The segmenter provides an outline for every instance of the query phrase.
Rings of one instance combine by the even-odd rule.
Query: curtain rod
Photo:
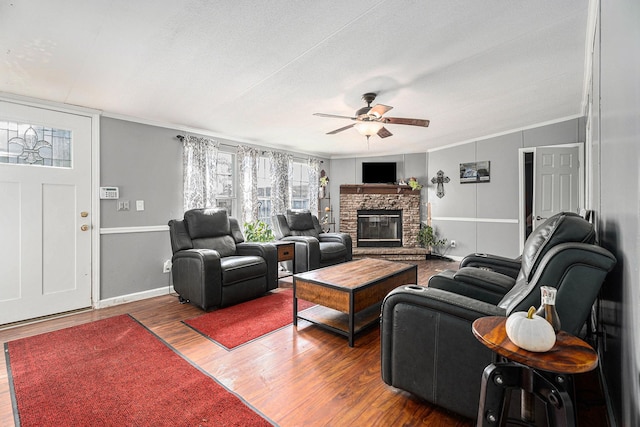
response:
[[[233,145],[224,143],[220,143],[218,144],[223,145],[232,148],[236,148],[239,146],[237,145]],[[182,142],[183,142],[185,137],[186,136],[178,134],[180,135],[176,135],[176,138]]]
[[[220,143],[220,145],[224,145],[231,148],[238,148],[239,145],[234,145],[222,143]],[[184,141],[185,136],[180,134],[175,136],[177,137],[176,138],[182,142]],[[262,150],[261,154],[264,154],[268,152],[268,150]],[[320,160],[320,163],[322,164],[325,162],[322,160]],[[305,160],[304,158],[298,157],[298,159]],[[308,158],[312,158],[310,155]]]

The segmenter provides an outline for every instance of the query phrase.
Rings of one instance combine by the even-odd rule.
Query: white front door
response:
[[[91,306],[91,151],[92,121],[90,117],[23,105],[0,100],[0,325]]]
[[[560,212],[570,212],[579,213],[579,191],[580,187],[579,170],[579,147],[574,146],[566,147],[539,147],[535,149],[533,211],[532,215],[533,221],[533,230],[546,219]]]

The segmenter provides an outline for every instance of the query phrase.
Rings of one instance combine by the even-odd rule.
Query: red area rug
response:
[[[147,329],[128,315],[122,315],[83,325],[6,343],[7,361],[16,425],[24,426],[88,426],[92,425],[147,426],[266,426],[273,425],[230,391],[181,357]]]
[[[293,317],[293,292],[290,288],[282,291],[269,294],[263,297],[208,313],[184,321],[185,324],[229,350],[275,331],[292,323]],[[298,300],[298,312],[315,305],[303,300]]]

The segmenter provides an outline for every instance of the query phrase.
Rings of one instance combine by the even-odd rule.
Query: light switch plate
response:
[[[142,200],[137,200],[136,203],[136,210],[139,211],[144,211],[144,201]]]

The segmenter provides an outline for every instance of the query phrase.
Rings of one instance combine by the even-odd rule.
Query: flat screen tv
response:
[[[362,183],[381,183],[392,184],[397,181],[396,172],[396,162],[367,162],[362,164]]]

